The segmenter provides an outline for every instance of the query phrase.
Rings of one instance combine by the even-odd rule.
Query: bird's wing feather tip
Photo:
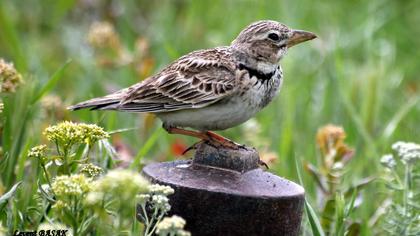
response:
[[[66,108],[67,110],[74,111],[78,109],[76,106],[70,106]]]

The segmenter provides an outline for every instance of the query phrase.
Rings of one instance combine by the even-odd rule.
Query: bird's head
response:
[[[317,37],[314,33],[300,30],[295,30],[290,28],[285,25],[275,21],[264,20],[252,23],[243,30],[232,43],[232,47],[244,53],[258,61],[267,62],[273,64],[277,64],[280,60],[287,52],[288,48],[300,43],[313,39]]]

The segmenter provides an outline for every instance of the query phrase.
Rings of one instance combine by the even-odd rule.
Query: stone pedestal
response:
[[[248,235],[299,235],[304,203],[304,188],[292,182],[265,171],[258,167],[259,159],[258,154],[254,149],[246,148],[238,150],[222,149],[217,149],[202,143],[198,148],[193,160],[150,164],[143,169],[143,175],[148,178],[151,182],[171,186],[176,192],[170,196],[171,211],[169,215],[175,214],[183,217],[187,222],[186,229],[190,231],[193,236],[218,235]]]

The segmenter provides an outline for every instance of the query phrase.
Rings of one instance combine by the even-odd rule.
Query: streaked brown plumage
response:
[[[280,23],[273,21],[258,21],[245,28],[232,43],[230,46],[194,51],[180,58],[153,76],[130,87],[104,97],[96,98],[80,103],[69,108],[73,110],[88,108],[95,110],[113,110],[133,112],[153,112],[163,121],[164,128],[171,133],[179,133],[197,137],[226,146],[237,147],[232,142],[208,131],[226,129],[244,122],[253,116],[273,99],[280,89],[283,75],[281,67],[277,64],[291,46],[317,37],[313,33],[291,29]],[[189,127],[200,131],[186,131],[177,127]]]

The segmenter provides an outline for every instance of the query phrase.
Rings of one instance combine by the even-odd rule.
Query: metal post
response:
[[[170,215],[175,214],[183,217],[187,222],[186,229],[190,231],[193,236],[218,235],[277,235],[299,235],[304,203],[304,189],[299,185],[258,168],[259,156],[255,149],[248,148],[237,150],[215,148],[202,143],[198,148],[193,160],[179,161],[150,164],[143,169],[143,174],[152,182],[171,186],[176,192],[170,196],[170,203],[172,207]]]

